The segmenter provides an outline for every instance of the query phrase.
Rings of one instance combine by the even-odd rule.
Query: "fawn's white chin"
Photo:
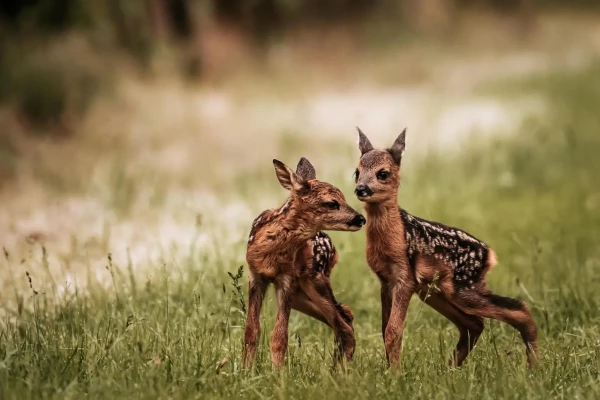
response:
[[[347,228],[343,230],[348,231],[354,232],[359,230],[363,227],[362,226],[352,225],[347,225]]]
[[[373,196],[371,195],[356,195],[356,196],[359,200],[364,201],[369,198]]]

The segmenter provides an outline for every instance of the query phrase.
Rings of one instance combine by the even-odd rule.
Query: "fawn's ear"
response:
[[[374,149],[371,143],[364,133],[361,130],[357,125],[358,135],[358,146],[361,152],[361,156],[368,152]]]
[[[300,191],[306,186],[306,182],[282,162],[275,159],[274,158],[273,162],[277,178],[283,187],[288,190]]]
[[[309,160],[303,157],[299,161],[298,166],[297,164],[296,174],[300,177],[305,180],[309,180],[316,179],[316,172],[314,167]]]
[[[405,149],[405,145],[406,127],[394,142],[392,146],[388,150],[392,156],[396,164],[400,165],[401,159],[404,153]]]

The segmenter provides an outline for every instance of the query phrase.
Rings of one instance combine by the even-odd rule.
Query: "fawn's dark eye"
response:
[[[336,210],[340,208],[339,203],[336,201],[335,200],[328,202],[324,202],[323,205],[327,208],[332,210]]]
[[[357,179],[358,181],[359,176],[359,172],[358,168],[357,168],[354,173],[353,176],[356,182]]]
[[[385,180],[389,177],[390,173],[384,170],[380,170],[376,175],[379,180]]]

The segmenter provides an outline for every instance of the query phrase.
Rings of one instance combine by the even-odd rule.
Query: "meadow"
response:
[[[437,147],[411,157],[411,144],[428,138],[409,128],[399,203],[413,214],[460,227],[489,243],[499,255],[499,264],[488,274],[489,287],[497,293],[525,300],[532,310],[539,329],[541,358],[535,370],[526,370],[522,340],[511,327],[496,321],[487,321],[483,336],[463,367],[450,370],[445,364],[459,337],[454,326],[416,299],[412,301],[405,328],[401,373],[387,370],[380,328],[379,283],[365,263],[365,232],[331,234],[341,256],[331,279],[338,300],[351,307],[355,315],[356,353],[347,370],[332,367],[333,334],[324,324],[293,312],[290,324],[290,342],[284,371],[274,372],[271,367],[268,342],[275,309],[273,292],[270,288],[261,320],[263,331],[254,371],[243,371],[240,366],[247,291],[245,245],[252,218],[265,208],[282,205],[287,194],[277,183],[269,158],[234,171],[214,185],[218,194],[211,206],[189,223],[188,240],[175,248],[158,248],[154,259],[130,261],[112,256],[110,246],[100,244],[103,265],[93,278],[65,287],[50,268],[52,248],[36,244],[23,253],[6,246],[0,266],[10,272],[2,287],[4,319],[0,325],[0,399],[58,398],[247,398],[327,398],[502,399],[594,398],[600,395],[600,246],[600,116],[600,62],[593,61],[580,68],[563,69],[488,82],[477,87],[476,92],[511,102],[533,94],[545,100],[546,110],[524,119],[518,128],[482,137],[473,133],[445,147]],[[319,178],[338,185],[358,210],[360,204],[353,196],[352,174],[358,158],[353,125],[349,121],[347,138],[308,137],[287,133],[274,151],[278,158],[293,166],[301,156],[313,157]],[[109,181],[114,186],[102,189],[118,215],[132,213],[128,189],[138,178],[114,170]],[[232,197],[240,199],[252,210],[229,229],[218,224],[228,218],[220,202]],[[74,237],[71,250],[61,256],[62,265],[87,262],[83,244]],[[399,132],[379,132],[374,145],[390,145]],[[147,177],[155,187],[150,201],[161,202],[161,178]],[[102,233],[109,244],[111,232]]]

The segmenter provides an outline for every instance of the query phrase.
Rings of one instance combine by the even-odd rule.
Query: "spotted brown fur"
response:
[[[438,222],[429,221],[409,214],[406,210],[400,209],[401,218],[404,226],[404,233],[407,255],[412,268],[416,269],[416,256],[420,254],[431,257],[442,262],[452,270],[454,283],[457,287],[474,288],[474,284],[479,282],[484,275],[489,266],[488,261],[489,247],[483,242],[464,231]]]
[[[313,267],[316,272],[322,272],[329,276],[331,270],[329,267],[334,259],[336,251],[334,246],[329,236],[323,232],[318,232],[310,241],[311,248],[313,256]]]

